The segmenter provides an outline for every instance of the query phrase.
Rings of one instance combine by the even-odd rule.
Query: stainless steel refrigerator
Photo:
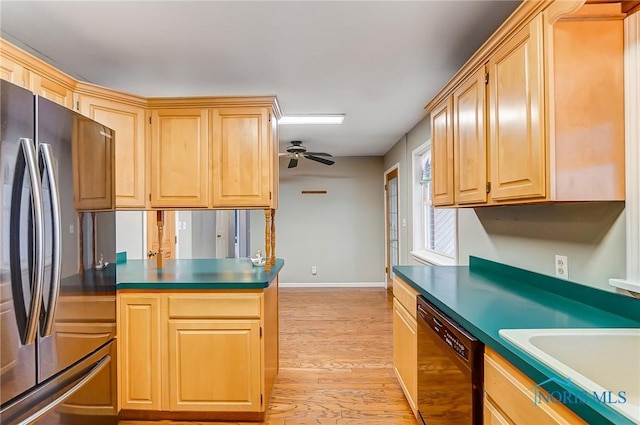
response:
[[[79,144],[88,149],[115,137],[113,130],[6,81],[0,83],[0,207],[0,420],[1,424],[86,424],[117,423],[115,334],[116,329],[115,280],[115,212],[76,212],[74,200],[74,179],[84,178],[73,170],[73,148]]]

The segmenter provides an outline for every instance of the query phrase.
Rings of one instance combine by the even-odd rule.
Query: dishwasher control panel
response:
[[[443,328],[441,336],[443,340],[463,358],[466,360],[469,360],[468,348],[454,335],[446,328]]]
[[[469,346],[465,341],[478,341],[472,336],[467,334],[456,327],[448,317],[437,311],[431,306],[424,306],[418,303],[418,313],[420,317],[437,336],[441,340],[457,353],[464,361],[469,362],[470,358],[470,350]],[[461,334],[466,339],[464,340],[457,334]]]

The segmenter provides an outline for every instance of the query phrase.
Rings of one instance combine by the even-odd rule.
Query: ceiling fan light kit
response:
[[[306,147],[302,145],[302,141],[291,141],[291,146],[288,147],[285,152],[279,154],[280,157],[289,157],[290,159],[288,166],[288,168],[293,168],[297,167],[299,159],[304,158],[308,159],[327,165],[332,165],[336,162],[322,157],[329,157],[333,156],[324,152],[308,152]]]

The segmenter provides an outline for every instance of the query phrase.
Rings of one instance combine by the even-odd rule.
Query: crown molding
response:
[[[269,106],[278,120],[282,114],[276,95],[250,96],[207,96],[185,97],[144,97],[77,80],[38,58],[14,45],[8,41],[0,38],[0,57],[5,57],[17,63],[26,69],[43,76],[66,87],[78,95],[95,96],[143,108],[177,108],[192,107],[196,108],[217,107],[239,108],[254,107],[264,108]]]

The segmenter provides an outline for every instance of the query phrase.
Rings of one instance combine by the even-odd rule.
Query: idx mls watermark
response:
[[[555,378],[551,378],[538,384],[531,388],[534,393],[534,404],[537,405],[543,403],[582,404],[587,403],[587,400],[594,400],[601,403],[608,404],[624,404],[627,402],[626,391],[618,391],[616,392],[607,390],[599,392],[597,391],[589,392],[573,385],[569,378],[565,381]],[[542,391],[541,387],[549,382],[554,382],[564,388],[563,390]]]

